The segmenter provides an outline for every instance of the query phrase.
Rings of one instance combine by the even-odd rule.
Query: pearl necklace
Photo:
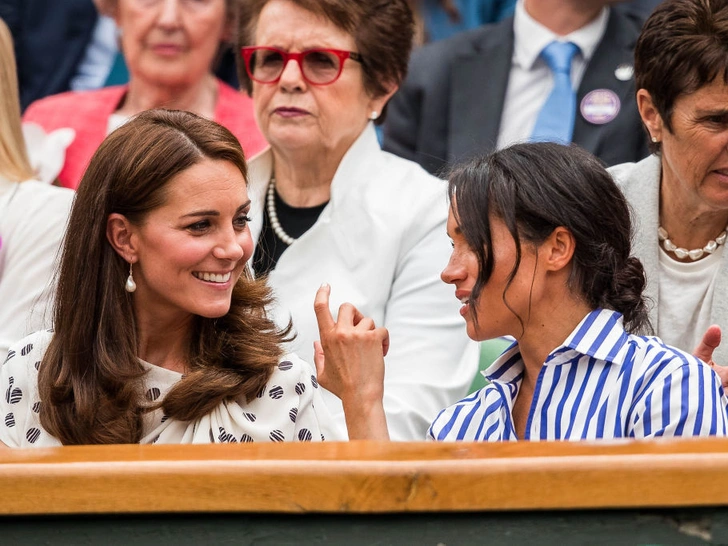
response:
[[[698,260],[706,254],[712,254],[721,245],[725,243],[728,236],[728,225],[719,236],[714,239],[709,241],[704,247],[690,250],[681,247],[677,247],[669,238],[667,231],[660,226],[658,229],[658,237],[661,242],[664,249],[669,252],[673,252],[679,259],[683,259],[687,257],[694,261]]]
[[[271,177],[267,193],[267,210],[271,227],[278,238],[289,247],[296,239],[287,234],[283,229],[278,218],[275,206],[275,178]]]

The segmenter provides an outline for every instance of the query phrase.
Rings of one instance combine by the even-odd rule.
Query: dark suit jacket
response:
[[[629,14],[638,18],[642,21],[646,20],[654,10],[663,0],[633,0],[626,2],[617,4],[613,7],[623,12]]]
[[[69,84],[92,36],[98,15],[92,0],[0,0],[0,16],[9,26],[13,37],[18,70],[21,105],[24,110],[34,99],[69,90]]]
[[[408,77],[388,105],[384,130],[384,149],[417,162],[432,173],[440,173],[452,163],[474,155],[491,152],[496,145],[512,59],[514,42],[513,19],[509,18],[497,24],[484,26],[426,46],[416,51],[411,60]],[[633,65],[633,50],[640,27],[634,20],[612,9],[605,34],[587,67],[577,94],[577,108],[585,94],[596,89],[609,89],[615,92],[621,101],[621,110],[615,119],[603,125],[594,125],[583,118],[577,110],[573,141],[602,159],[608,165],[637,161],[648,155],[647,140],[636,106],[634,80],[621,81],[615,77],[615,69],[621,64]]]

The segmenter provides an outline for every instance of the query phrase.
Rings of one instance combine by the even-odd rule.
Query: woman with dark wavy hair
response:
[[[600,162],[583,150],[550,143],[519,144],[458,167],[450,176],[449,191],[451,205],[447,228],[454,250],[441,278],[454,287],[470,337],[478,341],[510,334],[516,341],[485,373],[490,384],[441,412],[429,428],[428,437],[437,440],[570,440],[627,437],[726,435],[727,429],[726,399],[717,376],[708,365],[694,357],[664,344],[659,338],[636,335],[650,328],[643,293],[646,281],[641,262],[631,255],[631,222],[628,204]],[[316,356],[320,382],[343,399],[348,423],[351,438],[386,437],[387,429],[381,406],[382,351],[388,346],[386,329],[376,328],[353,310],[340,314],[336,324],[327,309],[328,288],[320,289],[316,305],[322,341]]]
[[[77,193],[62,254],[54,312],[54,329],[29,336],[12,348],[0,375],[1,442],[13,447],[44,446],[68,444],[249,442],[323,439],[328,420],[311,367],[293,355],[284,355],[280,345],[288,338],[288,329],[279,330],[263,311],[271,296],[264,282],[253,280],[247,266],[253,246],[248,224],[247,166],[239,143],[230,131],[213,122],[186,112],[160,110],[142,113],[109,136],[94,155]]]

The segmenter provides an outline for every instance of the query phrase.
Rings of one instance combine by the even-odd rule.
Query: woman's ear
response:
[[[549,271],[559,271],[565,269],[571,263],[575,250],[575,240],[573,235],[566,227],[560,226],[553,230],[553,231],[540,247],[540,253],[543,255],[539,258]]]
[[[638,89],[636,96],[638,109],[643,122],[647,129],[653,142],[661,142],[664,125],[662,118],[657,109],[649,92],[644,89]]]
[[[136,229],[124,215],[117,213],[113,213],[108,216],[106,233],[107,239],[114,250],[128,263],[135,263],[137,260]]]
[[[385,84],[386,90],[385,94],[371,99],[370,104],[370,112],[376,112],[378,116],[382,111],[389,100],[396,92],[398,90],[399,86],[395,84]]]

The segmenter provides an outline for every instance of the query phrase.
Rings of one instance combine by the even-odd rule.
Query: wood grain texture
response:
[[[86,446],[28,450],[3,450],[0,455],[0,514],[152,513],[157,512],[272,512],[385,513],[389,512],[577,509],[711,506],[728,505],[728,439],[693,439],[643,442],[606,442],[572,443],[560,442],[483,444],[461,443],[394,443],[360,442],[317,444],[255,444],[183,446]]]

